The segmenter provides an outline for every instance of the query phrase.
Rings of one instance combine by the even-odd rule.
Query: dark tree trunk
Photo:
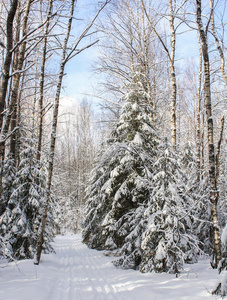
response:
[[[5,107],[5,100],[6,98],[8,85],[10,68],[12,60],[12,51],[11,51],[13,47],[13,26],[14,16],[15,18],[18,2],[18,0],[13,0],[13,1],[10,8],[7,19],[7,33],[6,37],[7,39],[7,47],[5,60],[3,70],[2,85],[0,91],[0,128],[2,127],[3,115],[3,114]]]

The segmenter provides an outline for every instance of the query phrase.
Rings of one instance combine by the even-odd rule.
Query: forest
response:
[[[227,164],[226,131],[227,95],[226,44],[227,8],[225,0],[107,0],[103,1],[25,0],[0,0],[0,7],[0,220],[0,257],[12,261],[33,259],[35,265],[39,265],[42,253],[55,252],[52,243],[56,235],[82,232],[83,243],[92,249],[105,250],[106,255],[114,258],[113,264],[118,268],[136,270],[143,273],[152,272],[159,273],[180,274],[186,263],[194,264],[202,257],[209,257],[211,267],[220,273],[220,281],[211,293],[223,296],[227,295],[227,221],[226,180]],[[89,49],[94,49],[95,57],[91,62],[88,54],[87,59],[92,66],[93,89],[70,104],[64,93],[67,88],[66,72],[68,66],[79,69],[80,54],[89,53]]]

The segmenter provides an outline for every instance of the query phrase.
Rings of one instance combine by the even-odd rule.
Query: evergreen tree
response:
[[[45,171],[43,165],[42,168],[35,158],[36,151],[33,145],[33,141],[26,138],[23,142],[24,149],[21,152],[21,157],[17,172],[16,172],[13,184],[13,188],[5,211],[1,218],[0,222],[4,240],[11,248],[13,257],[19,259],[28,258],[32,258],[35,248],[38,228],[40,221],[42,201],[45,195]],[[47,234],[49,236],[48,231]]]
[[[140,267],[140,271],[144,272],[148,272],[152,271],[178,273],[182,267],[184,262],[192,262],[196,261],[196,256],[199,249],[197,239],[192,230],[192,219],[190,216],[190,209],[194,203],[190,196],[184,183],[185,179],[181,169],[180,162],[176,155],[171,149],[166,140],[158,149],[158,158],[154,165],[155,169],[152,184],[152,190],[150,198],[145,214],[147,221],[147,227],[143,234],[141,247],[144,251]]]
[[[112,263],[116,266],[119,266],[124,269],[138,269],[142,259],[143,254],[143,250],[141,249],[142,235],[146,227],[147,221],[145,217],[144,219],[144,214],[146,202],[142,205],[141,205],[136,209],[132,210],[124,217],[126,220],[122,226],[118,226],[119,228],[119,232],[125,233],[125,242],[123,246],[114,253],[115,256],[119,256],[121,257]],[[121,219],[118,221],[122,221]]]
[[[12,159],[9,155],[6,160],[4,165],[4,169],[2,187],[2,195],[0,203],[0,256],[11,259],[13,253],[12,248],[10,244],[6,239],[6,234],[8,221],[7,221],[6,214],[4,217],[4,213],[6,213],[7,208],[10,197],[14,189],[14,185],[16,170],[14,159]],[[4,222],[5,217],[6,219]]]
[[[0,203],[0,216],[5,212],[7,205],[13,190],[13,184],[15,180],[15,176],[16,170],[15,163],[14,159],[10,156],[8,156],[4,164],[3,178],[2,187],[2,195]]]
[[[133,239],[133,232],[136,227],[135,216],[141,209],[149,199],[149,182],[152,177],[152,167],[155,162],[157,142],[158,138],[152,120],[152,111],[146,86],[146,79],[142,72],[136,71],[133,76],[126,95],[120,118],[112,135],[112,139],[107,142],[107,149],[100,155],[98,164],[93,171],[90,185],[87,190],[87,208],[86,217],[84,222],[83,241],[93,248],[100,249],[117,249],[124,246],[127,236],[127,244]],[[131,243],[132,248],[131,251],[134,251],[135,245]]]

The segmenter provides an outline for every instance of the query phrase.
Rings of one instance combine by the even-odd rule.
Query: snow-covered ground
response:
[[[81,235],[56,236],[54,247],[57,254],[42,255],[40,266],[35,266],[32,260],[26,260],[8,264],[0,260],[0,300],[88,300],[124,300],[189,300],[218,299],[219,297],[212,296],[209,292],[214,286],[218,278],[217,271],[210,268],[208,259],[201,261],[197,264],[191,265],[186,265],[183,273],[177,279],[175,275],[165,274],[157,274],[153,273],[143,274],[137,271],[131,270],[124,270],[114,267],[111,262],[113,258],[104,256],[103,252],[89,249],[81,243]]]

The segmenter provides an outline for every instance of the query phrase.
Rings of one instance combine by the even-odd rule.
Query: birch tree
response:
[[[201,44],[199,36],[198,35],[199,54],[199,69],[198,80],[197,99],[197,104],[196,123],[196,140],[197,168],[197,178],[198,182],[199,182],[201,174],[201,122],[200,118],[201,112],[201,98],[202,78],[202,53]]]
[[[207,128],[208,144],[209,164],[209,171],[210,191],[211,211],[213,231],[213,260],[211,264],[216,269],[221,258],[221,247],[219,231],[217,212],[218,194],[217,190],[216,177],[215,154],[214,143],[214,133],[212,111],[211,93],[210,70],[209,55],[208,51],[207,34],[207,26],[205,30],[204,28],[202,18],[201,0],[196,0],[196,20],[200,37],[202,50],[205,82],[204,84],[205,100],[206,114]]]
[[[169,62],[171,85],[171,102],[170,100],[171,106],[171,142],[175,150],[176,148],[176,110],[177,88],[176,80],[175,65],[175,61],[176,39],[176,31],[178,27],[179,26],[175,24],[176,22],[176,18],[177,14],[181,8],[184,4],[184,3],[178,7],[176,7],[176,3],[174,4],[172,0],[168,0],[169,11],[169,15],[168,17],[171,34],[170,50],[164,40],[158,32],[157,28],[152,21],[151,16],[148,15],[147,9],[144,3],[144,0],[141,0],[142,5],[147,18],[154,32],[157,36],[168,58]]]
[[[47,57],[47,41],[50,28],[50,18],[52,13],[53,1],[54,0],[50,0],[49,2],[47,16],[47,22],[44,29],[44,36],[43,43],[42,56],[40,74],[39,90],[38,103],[38,131],[37,136],[38,134],[37,151],[37,160],[40,161],[41,157],[42,138],[43,136],[43,103],[44,93],[45,73],[45,68]]]

